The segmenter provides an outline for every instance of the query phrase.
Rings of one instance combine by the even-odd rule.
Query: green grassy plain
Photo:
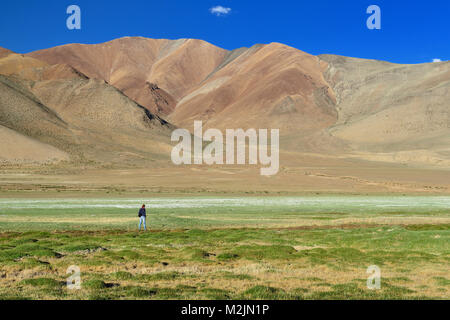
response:
[[[287,197],[263,197],[224,199],[207,197],[151,199],[148,220],[150,232],[137,232],[137,208],[144,199],[38,200],[0,199],[0,299],[299,299],[448,299],[450,295],[450,212],[448,197],[336,197],[307,197],[300,201]],[[66,285],[68,266],[77,265],[81,271],[81,290],[69,290]],[[367,267],[377,265],[381,271],[381,290],[367,289]]]

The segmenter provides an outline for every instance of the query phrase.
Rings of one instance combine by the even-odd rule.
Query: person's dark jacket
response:
[[[139,211],[139,217],[143,216],[146,217],[146,209],[145,208],[141,208]]]

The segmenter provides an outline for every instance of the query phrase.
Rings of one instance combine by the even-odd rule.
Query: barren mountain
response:
[[[116,87],[134,100],[152,110],[170,116],[171,121],[178,125],[192,125],[192,119],[209,121],[212,126],[225,127],[232,124],[244,127],[262,126],[281,127],[291,130],[306,130],[325,127],[335,122],[337,116],[334,107],[334,96],[322,74],[328,65],[316,57],[287,46],[274,43],[266,46],[258,45],[248,49],[244,48],[229,52],[199,40],[158,40],[142,38],[124,38],[97,45],[87,45],[73,44],[34,52],[28,55],[52,64],[66,63],[90,77],[103,79]]]
[[[180,99],[207,77],[221,62],[227,51],[200,40],[184,39],[173,41],[161,39],[151,39],[136,37],[127,37],[100,44],[91,45],[71,44],[30,53],[28,56],[33,57],[51,64],[68,64],[89,77],[102,79],[114,86],[136,102],[146,107],[153,112],[166,115],[173,111],[176,101]]]
[[[2,47],[0,47],[0,58],[6,57],[8,55],[14,52],[10,50]]]
[[[170,125],[143,107],[138,105],[113,87],[100,80],[79,78],[40,81],[21,80],[16,77],[0,76],[0,124],[2,128],[2,137],[9,140],[0,151],[0,159],[14,159],[18,161],[29,161],[32,154],[37,162],[66,159],[81,161],[96,161],[104,163],[127,163],[131,161],[138,163],[167,158],[170,139]],[[33,152],[23,150],[33,144]]]
[[[314,56],[291,47],[277,43],[227,51],[200,40],[185,39],[175,40],[136,38],[127,37],[96,45],[71,44],[39,51],[24,55],[18,55],[4,49],[0,51],[0,73],[11,76],[2,80],[4,85],[10,80],[21,85],[20,93],[44,106],[65,123],[64,134],[74,140],[55,138],[50,141],[55,135],[43,135],[41,141],[58,147],[56,140],[64,141],[63,145],[75,145],[92,158],[104,161],[111,157],[120,162],[122,158],[111,150],[119,150],[138,159],[142,154],[141,145],[153,155],[164,154],[166,158],[170,155],[169,132],[167,123],[154,114],[160,114],[175,125],[192,130],[193,120],[203,120],[205,127],[224,128],[280,128],[281,149],[285,152],[305,153],[351,159],[358,158],[377,161],[448,166],[450,159],[450,121],[449,112],[450,62],[402,65],[385,62],[328,55]],[[13,108],[6,111],[9,115],[19,111]],[[11,97],[19,93],[9,91]],[[14,130],[10,122],[7,127]]]
[[[329,135],[319,131],[337,122],[334,93],[324,78],[323,73],[327,67],[327,63],[299,50],[280,44],[256,45],[251,48],[243,48],[232,51],[226,51],[200,40],[157,40],[141,38],[124,38],[97,45],[72,44],[34,52],[27,55],[51,63],[66,63],[90,77],[103,79],[143,106],[166,117],[175,125],[192,129],[193,120],[204,120],[205,127],[232,128],[281,128],[286,141],[293,141],[297,149],[333,149],[339,144]],[[303,132],[299,138],[298,131]]]
[[[422,162],[449,165],[450,145],[450,62],[429,63],[414,65],[401,65],[383,62],[328,55],[322,55],[321,59],[330,63],[326,73],[326,77],[337,97],[338,122],[328,130],[334,136],[348,143],[354,151],[363,153],[362,156],[374,160],[386,160],[400,162],[413,162],[418,160]],[[367,151],[373,154],[369,156],[364,155]]]
[[[2,140],[2,146],[0,154],[0,158],[4,160],[25,161],[38,161],[66,158],[65,152],[61,151],[51,152],[57,155],[47,158],[49,149],[55,150],[51,145],[57,148],[62,146],[66,143],[70,144],[73,140],[72,135],[68,129],[66,124],[56,113],[45,106],[22,84],[15,81],[7,77],[0,75],[0,120]]]
[[[235,55],[218,68],[192,92],[181,100],[170,117],[174,123],[185,126],[192,126],[193,120],[204,120],[207,126],[222,128],[240,127],[245,128],[283,128],[283,135],[292,132],[307,132],[320,128],[324,128],[334,124],[337,118],[334,95],[323,77],[327,64],[320,62],[318,58],[282,44],[273,43],[265,46],[256,46]]]
[[[29,57],[14,53],[9,54],[4,56],[0,60],[0,74],[7,75],[18,74],[24,70],[31,69],[36,69],[50,66],[48,64],[42,61]]]
[[[8,54],[0,58],[0,74],[7,75],[13,75],[22,79],[35,80],[46,80],[63,79],[80,78],[78,77],[87,78],[87,77],[78,71],[66,64],[59,64],[51,65],[40,60],[11,52]]]

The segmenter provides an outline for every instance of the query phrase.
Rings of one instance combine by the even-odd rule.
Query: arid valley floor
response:
[[[58,165],[52,167],[26,168],[3,167],[0,177],[0,299],[337,299],[448,299],[450,287],[449,268],[450,204],[448,171],[386,164],[384,168],[355,160],[336,161],[341,165],[331,168],[317,160],[308,167],[286,167],[275,177],[260,177],[255,167],[161,167],[153,169],[81,167]],[[368,290],[366,269],[372,264],[381,269],[381,290]],[[149,206],[148,232],[137,232],[137,210],[143,201]],[[81,290],[67,290],[68,266],[79,266],[81,274]],[[351,168],[353,161],[358,162],[358,170]]]

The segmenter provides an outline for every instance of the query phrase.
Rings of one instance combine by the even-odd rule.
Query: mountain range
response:
[[[356,159],[378,163],[396,163],[429,167],[450,167],[450,61],[408,65],[325,54],[316,56],[279,43],[273,43],[228,51],[201,40],[189,39],[170,40],[126,37],[99,44],[70,44],[23,54],[0,48],[0,161],[8,163],[44,163],[61,161],[120,165],[138,167],[169,163],[171,146],[170,134],[177,126],[191,130],[194,120],[202,120],[205,128],[269,128],[280,128],[280,153],[291,162],[301,162],[301,155],[312,155],[323,158]]]

